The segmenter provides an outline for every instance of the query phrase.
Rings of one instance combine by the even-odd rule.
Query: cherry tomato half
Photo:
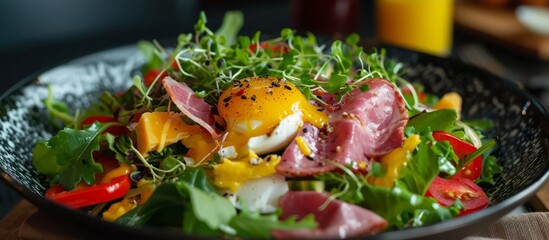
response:
[[[90,116],[83,120],[81,124],[82,126],[89,125],[90,125],[97,121],[103,123],[113,122],[117,122],[119,121],[115,118],[110,116],[105,116],[93,115],[95,116]],[[106,129],[105,132],[112,133],[110,134],[116,135],[129,134],[129,130],[124,126],[113,126]]]
[[[131,186],[131,181],[128,173],[126,174],[115,178],[106,183],[96,184],[90,186],[67,191],[60,185],[55,185],[46,191],[45,196],[59,203],[71,208],[78,208],[97,204],[114,200],[123,196],[128,192]]]
[[[434,131],[432,135],[436,141],[448,141],[452,147],[456,155],[461,159],[465,156],[477,150],[477,148],[470,144],[446,132],[440,131]],[[453,176],[459,178],[466,178],[474,181],[480,177],[482,169],[482,157],[480,156],[471,161],[462,169],[458,169],[458,173]]]
[[[426,192],[425,196],[432,197],[440,204],[446,207],[452,205],[458,198],[466,208],[460,212],[459,216],[477,211],[486,207],[489,201],[488,197],[480,187],[470,180],[466,178],[458,178],[444,179],[440,177],[436,177],[431,184]]]

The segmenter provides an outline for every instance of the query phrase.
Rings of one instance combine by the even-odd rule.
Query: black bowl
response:
[[[367,238],[374,239],[459,239],[484,227],[525,202],[542,186],[549,176],[549,116],[541,104],[518,84],[495,76],[485,71],[455,61],[393,48],[388,51],[391,56],[406,64],[410,71],[406,76],[408,80],[421,82],[426,86],[426,90],[440,95],[450,91],[458,92],[463,98],[463,119],[489,118],[495,122],[495,128],[487,133],[488,137],[497,137],[498,143],[497,157],[504,170],[496,179],[496,184],[485,189],[490,195],[490,206],[486,209],[472,214],[424,227],[383,233]],[[72,109],[88,107],[105,89],[114,92],[123,90],[131,85],[131,76],[145,60],[135,47],[129,46],[105,51],[84,57],[43,72],[33,75],[22,81],[0,97],[0,173],[1,177],[23,196],[42,210],[73,221],[79,226],[96,229],[103,229],[111,237],[118,235],[127,238],[180,238],[185,236],[177,231],[162,229],[138,229],[107,222],[88,216],[83,212],[71,210],[46,199],[43,194],[48,184],[45,178],[36,172],[31,165],[32,151],[34,145],[40,139],[48,138],[54,133],[54,129],[49,123],[42,100],[46,97],[48,84],[53,86],[55,99],[60,99],[69,104]]]

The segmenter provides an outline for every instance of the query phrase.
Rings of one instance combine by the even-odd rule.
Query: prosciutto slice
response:
[[[313,152],[309,157],[303,154],[295,140],[290,143],[283,154],[281,161],[276,170],[280,174],[286,176],[307,176],[334,170],[335,166],[328,164],[327,159],[344,164],[349,164],[353,162],[367,162],[373,158],[381,156],[402,145],[404,140],[404,128],[408,120],[408,116],[403,99],[393,84],[386,80],[380,79],[372,79],[365,82],[371,87],[366,93],[358,89],[352,91],[343,99],[342,103],[330,116],[329,127],[322,131],[309,124],[304,124],[301,132],[297,135],[302,137]]]
[[[162,81],[163,85],[171,99],[180,110],[185,115],[209,132],[214,139],[218,137],[217,133],[214,129],[214,116],[212,111],[212,107],[208,104],[202,99],[197,96],[192,89],[188,87],[185,83],[175,81],[171,77],[167,76]]]
[[[319,225],[316,229],[292,230],[273,230],[272,235],[278,239],[299,239],[312,238],[316,239],[321,238],[328,239],[358,237],[377,233],[384,230],[387,226],[388,222],[378,215],[366,209],[338,200],[333,200],[323,209],[319,209],[324,202],[328,200],[329,195],[323,193],[303,191],[290,191],[279,199],[279,205],[282,210],[282,215],[279,217],[283,220],[293,215],[297,215],[299,220],[309,214],[313,214]]]

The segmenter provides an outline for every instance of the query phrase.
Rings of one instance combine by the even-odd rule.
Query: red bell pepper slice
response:
[[[129,175],[127,174],[122,176],[117,177],[106,183],[97,184],[81,189],[76,189],[67,191],[60,185],[56,185],[47,190],[45,194],[46,197],[70,208],[79,208],[106,202],[117,199],[125,195],[129,190],[131,186],[131,181]]]
[[[90,116],[83,120],[81,124],[82,126],[89,125],[90,125],[97,121],[103,123],[116,122],[120,122],[116,118],[109,116],[93,115],[95,116]],[[108,128],[104,131],[115,135],[120,135],[124,134],[127,135],[130,133],[126,126],[113,126]]]

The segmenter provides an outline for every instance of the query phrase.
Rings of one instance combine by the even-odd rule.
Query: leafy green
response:
[[[281,230],[302,229],[307,229],[316,228],[318,224],[316,222],[313,215],[308,215],[298,221],[295,216],[290,217],[285,220],[281,221],[278,218],[278,214],[269,214],[263,215],[258,212],[250,211],[245,207],[244,207],[237,216],[233,217],[229,223],[232,228],[236,230],[236,236],[247,238],[259,239],[266,239],[271,238],[271,231],[277,229]]]
[[[398,229],[412,226],[417,227],[453,218],[459,212],[460,206],[441,207],[434,199],[411,193],[397,185],[391,189],[384,187],[379,187],[370,185],[366,185],[361,189],[362,193],[367,200],[358,204],[375,212],[388,221],[390,225],[389,228]]]
[[[346,167],[338,165],[339,169],[343,171],[343,174],[335,172],[324,174],[319,176],[320,179],[325,181],[327,189],[331,190],[332,196],[347,202],[356,204],[375,212],[388,221],[391,228],[398,229],[412,226],[416,227],[441,221],[453,218],[459,211],[462,206],[458,205],[447,207],[440,206],[434,199],[410,192],[407,187],[401,187],[405,184],[415,181],[411,190],[418,192],[423,192],[434,173],[427,169],[418,169],[421,167],[425,167],[428,162],[422,163],[414,163],[410,169],[405,170],[406,174],[403,178],[398,180],[393,188],[381,187],[371,185],[362,177],[356,175]],[[413,179],[407,174],[412,174],[415,169],[419,174],[426,173],[429,175],[423,179],[417,175],[417,179]],[[421,149],[422,155],[427,153],[428,145],[425,143]]]
[[[480,183],[484,183],[495,184],[493,177],[497,174],[501,173],[504,169],[497,163],[497,159],[493,156],[486,156],[484,157],[483,158],[483,165],[482,170],[481,177],[474,182],[478,184]]]
[[[34,168],[39,172],[45,175],[52,177],[58,174],[63,170],[62,166],[58,165],[56,159],[55,151],[53,149],[49,148],[45,140],[40,140],[36,145],[33,151],[33,156],[32,163]]]
[[[180,176],[180,180],[203,191],[208,193],[212,193],[217,192],[217,190],[208,180],[208,178],[204,170],[200,168],[191,168],[193,169],[188,169],[185,173]]]
[[[436,155],[436,159],[438,159],[438,166],[440,171],[449,175],[452,175],[458,172],[456,166],[459,160],[452,147],[449,142],[445,141],[441,142],[437,142],[433,144],[432,149]]]
[[[357,203],[361,202],[365,200],[361,190],[364,184],[364,179],[357,176],[344,166],[338,166],[339,168],[347,174],[342,174],[333,172],[325,173],[321,175],[315,175],[316,178],[325,182],[326,188],[328,190],[331,192],[332,196],[341,200],[351,203]]]
[[[83,181],[90,185],[95,183],[95,174],[103,171],[102,166],[94,161],[92,153],[100,149],[99,142],[99,138],[102,132],[107,128],[118,124],[114,123],[102,123],[96,122],[88,128],[83,130],[78,130],[67,128],[59,132],[49,140],[36,145],[34,150],[33,161],[34,165],[41,165],[50,164],[53,158],[61,170],[57,167],[55,171],[59,171],[59,182],[66,190],[73,190],[78,182]],[[52,173],[51,169],[46,169],[42,166],[39,170],[46,170],[45,174]],[[47,154],[52,157],[39,158]]]
[[[157,219],[170,224],[169,226],[173,226],[182,227],[182,215],[184,210],[185,200],[179,191],[177,183],[164,183],[157,187],[152,195],[146,203],[134,209],[117,219],[116,222],[131,226],[144,226],[148,223],[153,222]],[[176,215],[169,215],[161,214],[163,209],[169,209],[170,212],[179,213]]]
[[[153,225],[160,222],[164,223],[169,222],[171,227],[177,224],[185,233],[211,236],[218,236],[231,219],[232,217],[236,215],[236,211],[228,200],[213,192],[206,192],[185,182],[165,182],[158,186],[148,201],[143,205],[129,212],[118,219],[117,222],[133,226],[143,226],[148,224]],[[173,213],[165,215],[168,211]]]
[[[133,143],[130,137],[126,135],[115,136],[109,133],[106,133],[105,136],[109,146],[109,149],[115,154],[115,158],[121,163],[131,163],[133,159],[130,159],[128,155],[131,150]]]
[[[418,146],[417,151],[407,163],[406,166],[401,169],[398,182],[401,183],[401,187],[406,189],[412,193],[422,196],[424,195],[433,179],[439,174],[439,169],[432,166],[438,166],[437,159],[428,142],[424,137]]]
[[[407,124],[407,127],[414,127],[418,131],[424,130],[428,128],[432,131],[445,131],[450,128],[457,119],[457,112],[453,109],[442,109],[429,112],[423,112],[410,118]]]

